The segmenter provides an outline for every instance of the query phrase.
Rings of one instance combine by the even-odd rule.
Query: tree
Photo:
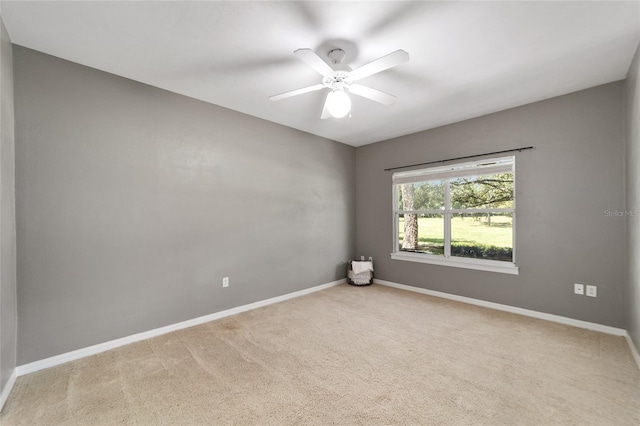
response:
[[[443,208],[444,204],[444,181],[436,181],[434,182],[425,182],[415,185],[414,205],[416,210],[437,210]]]
[[[416,214],[406,214],[404,216],[404,238],[402,244],[402,249],[410,249],[414,250],[417,249],[418,241],[418,218]],[[415,190],[413,184],[409,183],[400,185],[402,201],[402,210],[415,210],[414,205],[414,200]]]
[[[478,207],[491,208],[504,208],[513,206],[513,172],[466,178],[451,179],[450,183],[451,195],[451,201],[453,208],[474,208]],[[485,213],[487,218],[487,222],[490,227],[491,224],[491,213]]]
[[[410,183],[400,185],[400,204],[399,208],[406,211],[415,210],[437,210],[443,208],[444,204],[444,181]],[[404,237],[402,243],[402,248],[412,250],[418,249],[419,240],[418,231],[418,214],[413,214],[405,213],[404,218]]]

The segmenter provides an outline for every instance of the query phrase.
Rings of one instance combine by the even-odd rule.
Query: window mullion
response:
[[[451,213],[473,214],[478,213],[512,213],[516,210],[513,208],[469,208],[465,209],[450,209]]]
[[[399,246],[399,234],[398,223],[399,219],[398,194],[398,185],[393,185],[392,215],[393,221],[393,240],[392,253],[397,251]]]
[[[440,215],[444,213],[444,210],[440,209],[438,210],[400,210],[396,213],[401,214],[408,214],[427,215]]]
[[[444,225],[444,257],[448,259],[451,255],[451,218],[450,189],[450,180],[446,178],[445,183],[445,202]]]

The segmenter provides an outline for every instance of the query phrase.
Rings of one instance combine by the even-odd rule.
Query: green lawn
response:
[[[482,219],[469,217],[462,218],[457,216],[452,219],[452,244],[479,245],[502,247],[512,247],[512,218],[507,216],[492,216],[490,226],[484,216]],[[418,220],[418,238],[421,245],[434,246],[444,245],[444,222],[443,218],[420,217]],[[399,240],[402,241],[404,236],[404,218],[400,218],[399,227]]]

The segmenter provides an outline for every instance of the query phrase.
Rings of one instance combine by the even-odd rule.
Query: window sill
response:
[[[398,252],[390,254],[393,260],[399,260],[438,265],[478,270],[517,275],[519,274],[519,269],[514,263],[498,261],[471,259],[445,257],[419,253],[403,253]]]

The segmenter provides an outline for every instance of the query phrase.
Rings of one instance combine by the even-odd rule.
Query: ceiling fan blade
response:
[[[353,84],[349,86],[349,91],[354,94],[374,101],[386,105],[390,105],[394,103],[397,97],[386,93],[369,87],[358,84]]]
[[[308,48],[302,48],[295,51],[294,50],[294,54],[310,66],[316,71],[320,74],[325,77],[330,76],[334,74],[334,70],[325,62],[312,50]]]
[[[326,100],[325,100],[321,116],[321,119],[327,119],[331,118],[331,114],[329,113],[328,104],[329,96],[327,96]]]
[[[273,101],[277,101],[283,99],[294,96],[310,92],[320,90],[325,87],[323,84],[318,84],[311,86],[291,91],[276,95],[269,97],[269,100]]]
[[[352,81],[356,81],[374,74],[385,70],[403,63],[409,61],[409,54],[403,50],[400,49],[387,55],[377,59],[356,69],[348,74]]]

